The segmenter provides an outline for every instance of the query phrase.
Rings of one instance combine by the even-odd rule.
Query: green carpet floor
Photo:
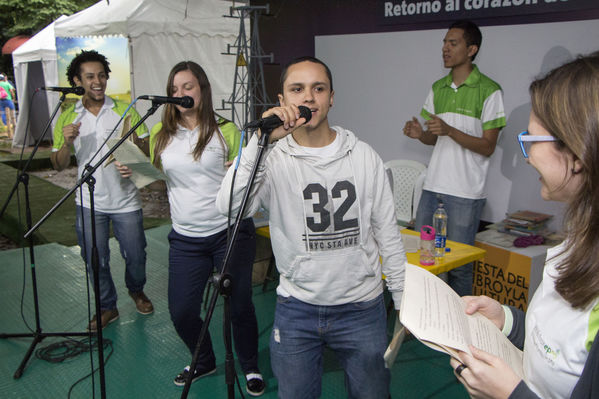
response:
[[[189,353],[175,332],[169,317],[167,305],[167,262],[168,244],[166,238],[170,225],[146,230],[148,245],[147,272],[148,280],[145,291],[155,305],[155,312],[147,317],[136,313],[134,303],[127,295],[124,283],[124,265],[115,241],[111,238],[112,270],[119,297],[120,318],[104,330],[104,337],[112,341],[112,351],[105,365],[106,398],[180,398],[182,389],[172,384],[172,379],[190,360]],[[88,318],[85,274],[78,247],[69,247],[58,244],[45,244],[34,247],[42,332],[84,332]],[[45,398],[67,398],[72,385],[90,372],[90,356],[86,353],[60,363],[51,363],[32,356],[21,379],[13,379],[13,375],[32,342],[31,338],[0,338],[0,397],[24,399]],[[413,339],[404,343],[392,371],[391,393],[393,398],[468,398],[466,392],[456,380],[448,363],[449,357],[431,350]],[[35,328],[30,266],[28,251],[16,250],[0,251],[0,333],[29,333],[23,319],[30,328]],[[260,334],[259,348],[260,366],[267,382],[267,391],[261,398],[276,398],[277,384],[270,368],[268,342],[272,324],[275,299],[275,283],[271,282],[264,293],[261,285],[254,286],[254,301],[257,311]],[[217,358],[217,373],[202,379],[192,385],[188,398],[228,398],[224,377],[224,347],[222,337],[222,303],[220,299],[210,329]],[[325,356],[322,398],[346,398],[343,374],[331,353]],[[90,377],[72,388],[71,398],[100,398],[99,378],[95,379],[95,390]],[[37,350],[65,338],[48,337],[36,346]],[[236,390],[236,398],[242,398],[241,394]],[[97,368],[97,357],[94,352],[94,361]],[[111,351],[106,349],[105,358]]]
[[[24,184],[19,183],[17,190],[13,191],[18,174],[16,161],[9,162],[4,159],[8,156],[4,155],[0,158],[0,208],[7,204],[5,212],[0,219],[0,233],[8,237],[20,246],[28,246],[28,241],[22,238],[26,231],[25,194]],[[69,246],[78,244],[75,229],[75,194],[73,193],[55,211],[47,220],[40,225],[33,235],[35,242],[41,244],[54,242]],[[69,190],[64,189],[34,175],[29,175],[28,186],[32,219],[32,225],[37,224],[52,208],[59,200],[63,199]],[[147,229],[170,223],[170,218],[158,218],[144,217],[144,228]],[[46,158],[41,158],[38,166],[46,166],[50,161]],[[7,200],[12,193],[11,201]],[[85,183],[83,188],[87,190]]]

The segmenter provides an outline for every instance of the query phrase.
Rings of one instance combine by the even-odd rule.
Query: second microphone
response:
[[[138,97],[138,99],[146,100],[150,100],[155,103],[162,104],[167,103],[181,106],[185,108],[192,108],[194,104],[194,99],[188,96],[178,97],[155,96],[153,95],[143,95]]]

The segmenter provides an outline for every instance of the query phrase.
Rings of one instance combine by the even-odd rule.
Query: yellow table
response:
[[[449,240],[447,240],[446,247],[450,248],[451,252],[446,252],[443,258],[437,258],[434,265],[426,266],[420,265],[419,256],[419,252],[410,252],[406,254],[409,264],[417,265],[429,271],[434,274],[438,274],[446,272],[458,267],[474,261],[483,259],[486,253],[486,250],[473,246]],[[417,232],[412,230],[404,229],[400,233],[415,236],[421,235]]]
[[[267,225],[265,226],[256,228],[256,233],[259,235],[270,239],[270,235],[269,226]]]
[[[446,246],[452,250],[446,253],[444,257],[436,260],[435,265],[427,266],[420,265],[419,258],[419,252],[410,252],[406,254],[409,263],[420,266],[434,274],[440,274],[474,261],[483,259],[486,253],[484,249],[469,245],[449,240],[447,240]],[[270,238],[269,226],[264,226],[256,229],[256,233],[265,237]],[[404,229],[400,233],[415,236],[419,236],[418,232],[412,230]]]

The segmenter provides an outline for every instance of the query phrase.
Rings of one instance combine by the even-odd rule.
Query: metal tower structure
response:
[[[222,110],[231,110],[231,120],[241,127],[245,126],[248,122],[253,120],[266,109],[274,105],[270,100],[267,94],[265,85],[263,64],[265,59],[273,62],[273,53],[265,55],[260,44],[258,25],[259,17],[263,11],[268,15],[269,5],[263,6],[238,6],[230,7],[230,14],[224,17],[238,18],[240,22],[239,35],[233,45],[227,45],[227,52],[222,54],[236,56],[236,63],[233,90],[229,100],[222,100]],[[245,24],[246,18],[250,18],[251,32],[249,40],[246,34],[247,29]]]

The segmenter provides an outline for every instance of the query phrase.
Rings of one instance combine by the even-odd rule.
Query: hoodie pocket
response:
[[[326,289],[335,292],[351,291],[362,284],[365,280],[376,276],[375,268],[372,267],[365,252],[360,248],[351,248],[353,249],[334,251],[331,253],[312,253],[296,257],[284,275],[290,281],[296,284],[297,286],[310,291],[315,291],[321,289]]]

